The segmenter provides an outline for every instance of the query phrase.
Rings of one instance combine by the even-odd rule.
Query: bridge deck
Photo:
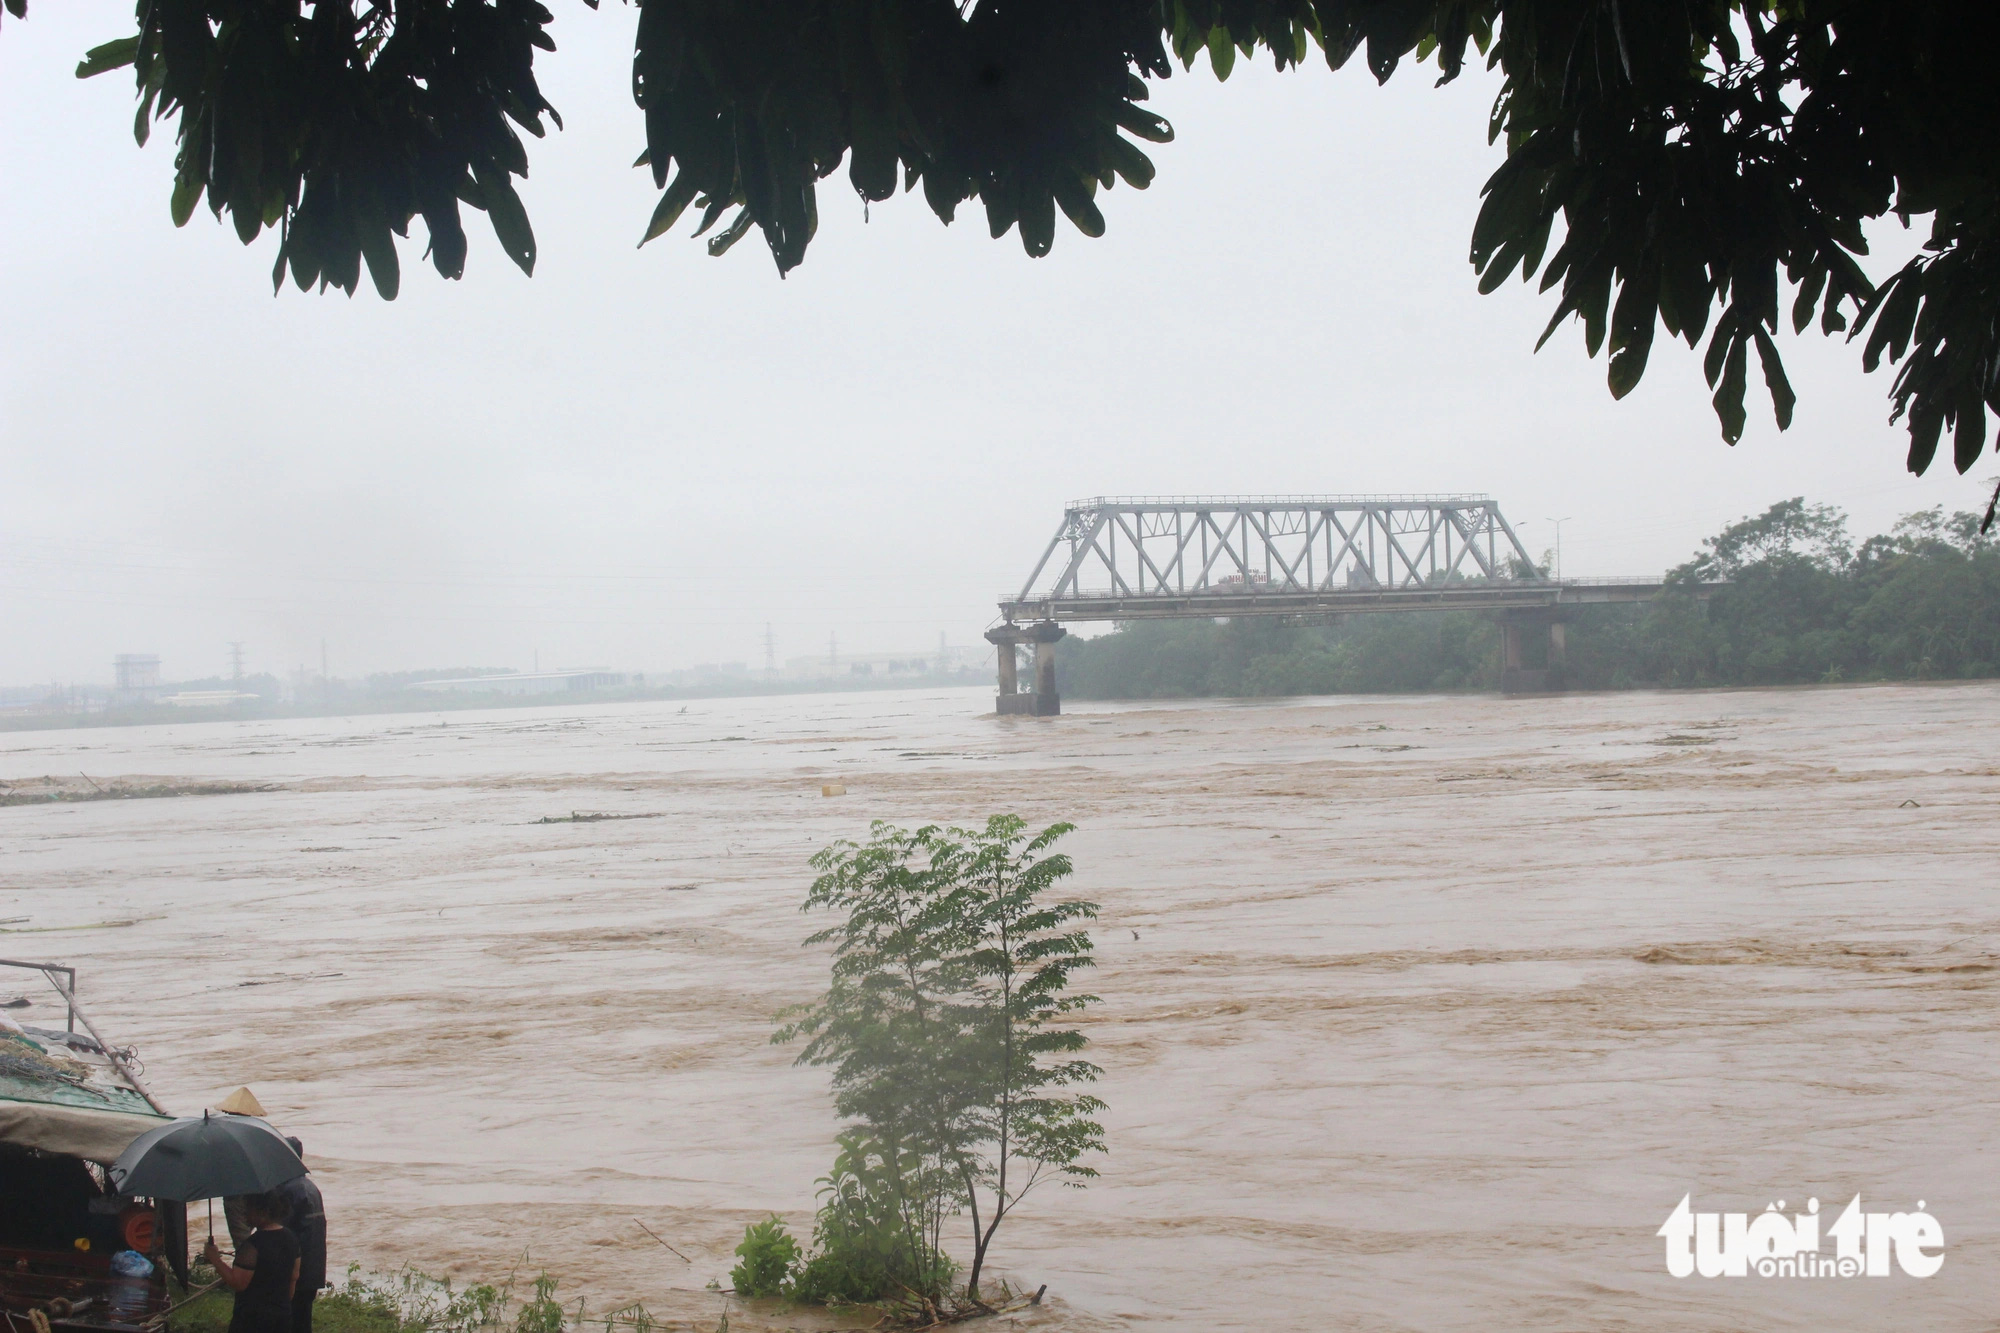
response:
[[[1126,594],[1105,590],[1038,598],[1005,597],[999,603],[1000,614],[1007,623],[1114,621],[1161,618],[1347,614],[1433,610],[1512,610],[1642,602],[1658,596],[1667,585],[1660,579],[1509,580],[1379,588],[1302,589]],[[1708,595],[1707,585],[1692,589],[1697,598]]]

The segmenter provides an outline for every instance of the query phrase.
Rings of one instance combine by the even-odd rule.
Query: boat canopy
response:
[[[167,1118],[153,1113],[148,1109],[140,1113],[85,1108],[58,1104],[0,1100],[0,1142],[109,1165],[140,1135],[167,1122]]]

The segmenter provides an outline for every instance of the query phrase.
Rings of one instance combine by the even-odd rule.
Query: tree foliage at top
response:
[[[1031,256],[1049,252],[1060,213],[1087,236],[1104,231],[1100,191],[1150,183],[1155,166],[1135,141],[1168,143],[1172,127],[1142,106],[1148,83],[1204,57],[1218,77],[1262,50],[1283,70],[1317,56],[1336,69],[1357,56],[1383,82],[1406,62],[1435,64],[1442,83],[1482,56],[1504,79],[1490,122],[1508,157],[1486,185],[1470,248],[1482,291],[1518,272],[1558,294],[1547,334],[1576,316],[1590,356],[1604,350],[1614,396],[1638,384],[1659,329],[1700,349],[1724,438],[1741,437],[1752,356],[1782,428],[1796,404],[1775,339],[1785,322],[1860,339],[1864,368],[1900,362],[1891,397],[1910,434],[1908,467],[1922,473],[1949,431],[1955,467],[1967,470],[1986,446],[1986,409],[2000,410],[2000,96],[1982,39],[1990,6],[1967,0],[971,0],[638,0],[632,83],[659,201],[643,237],[658,237],[693,207],[716,255],[757,227],[782,273],[801,262],[816,227],[818,184],[846,166],[847,186],[869,201],[916,189],[943,221],[977,201],[995,238],[1014,230]],[[558,119],[533,76],[553,15],[534,0],[140,0],[138,34],[92,50],[79,74],[133,66],[139,90],[138,136],[158,116],[178,119],[174,218],[184,222],[203,195],[246,241],[272,225],[282,232],[278,277],[354,290],[364,262],[383,296],[397,290],[396,238],[421,215],[436,269],[456,278],[466,262],[461,204],[485,211],[505,251],[529,271],[535,240],[512,178],[528,174],[520,129],[538,137]],[[1864,270],[1864,223],[1891,214],[1931,218],[1926,252],[1878,282]]]

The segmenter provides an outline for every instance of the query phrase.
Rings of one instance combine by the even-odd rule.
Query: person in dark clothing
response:
[[[326,1229],[323,1199],[320,1191],[309,1175],[302,1175],[279,1186],[276,1192],[284,1198],[290,1209],[289,1226],[298,1240],[301,1253],[299,1276],[291,1302],[292,1318],[291,1333],[312,1333],[314,1301],[327,1282]],[[287,1137],[287,1143],[303,1159],[303,1146],[297,1137]]]
[[[244,1214],[255,1230],[235,1254],[234,1263],[225,1262],[212,1235],[204,1246],[203,1257],[215,1269],[221,1281],[236,1294],[228,1333],[290,1333],[292,1314],[291,1303],[301,1266],[298,1240],[285,1225],[288,1209],[283,1199],[273,1192],[244,1198]]]

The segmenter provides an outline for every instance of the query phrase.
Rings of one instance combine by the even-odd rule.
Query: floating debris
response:
[[[220,782],[159,782],[142,785],[126,785],[113,781],[109,786],[101,785],[79,773],[82,782],[80,786],[67,779],[50,777],[39,780],[0,785],[0,807],[91,801],[238,794],[283,790],[282,785]]]
[[[589,823],[619,820],[649,819],[661,817],[662,812],[619,814],[572,811],[568,816],[554,817],[545,817],[533,822],[543,825],[571,823]]]

